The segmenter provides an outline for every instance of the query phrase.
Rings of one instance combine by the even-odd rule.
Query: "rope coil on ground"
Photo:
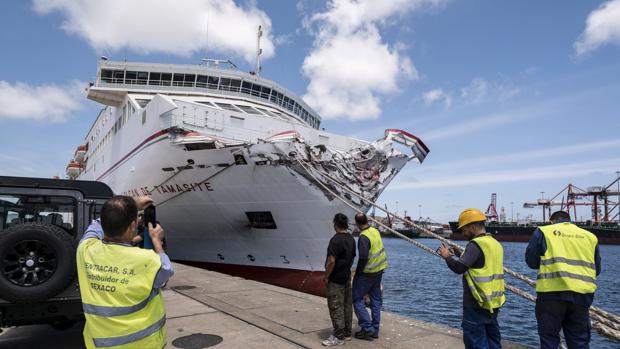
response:
[[[620,341],[620,316],[603,310],[597,307],[590,306],[590,314],[592,325],[600,334],[608,338]],[[464,250],[461,246],[415,223],[410,220],[391,213],[377,205],[373,202],[358,194],[327,174],[313,167],[310,167],[314,170],[337,185],[373,207],[377,208],[385,213],[418,229],[424,232],[445,244],[459,251]],[[299,157],[295,157],[300,166],[318,183],[328,192],[333,196],[355,211],[361,213],[365,213],[356,207],[336,193],[315,176],[309,168],[308,163]],[[437,252],[427,246],[404,235],[389,227],[370,216],[369,219],[396,236],[409,242],[425,251],[437,256],[439,256]],[[534,302],[536,301],[536,297],[529,293],[514,286],[506,284],[505,288],[516,295]],[[520,273],[514,271],[504,266],[505,273],[531,286],[535,286],[535,281]]]

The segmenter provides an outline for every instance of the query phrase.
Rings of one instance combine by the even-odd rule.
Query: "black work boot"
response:
[[[362,330],[359,331],[355,333],[355,338],[365,340],[372,341],[373,339],[372,334],[373,336],[373,333],[362,329]]]

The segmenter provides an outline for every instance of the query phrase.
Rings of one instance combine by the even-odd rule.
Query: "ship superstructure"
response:
[[[200,65],[183,65],[119,62],[103,59],[99,61],[96,81],[88,88],[88,98],[104,106],[67,169],[69,177],[106,182],[117,194],[152,196],[157,206],[159,220],[165,225],[169,255],[175,260],[318,294],[322,293],[321,280],[327,243],[333,232],[331,220],[335,213],[342,212],[352,217],[353,210],[323,190],[317,181],[322,181],[360,209],[367,212],[369,206],[349,194],[349,190],[374,201],[406,163],[413,159],[423,161],[429,150],[418,138],[404,131],[392,129],[386,130],[383,137],[371,143],[320,130],[321,117],[296,95],[275,83],[254,74],[240,72],[230,61],[210,61]],[[406,154],[396,149],[395,142],[408,147],[412,153]]]

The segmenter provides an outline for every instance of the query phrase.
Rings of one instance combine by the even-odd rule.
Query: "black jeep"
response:
[[[99,216],[100,209],[104,202],[113,195],[112,190],[103,183],[86,181],[15,177],[0,176],[0,327],[47,323],[60,329],[70,326],[83,315],[77,282],[75,257],[77,244],[91,220]]]

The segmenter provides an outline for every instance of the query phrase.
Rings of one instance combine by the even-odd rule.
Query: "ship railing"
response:
[[[248,98],[265,103],[271,104],[287,110],[296,115],[299,120],[315,128],[319,128],[319,123],[314,119],[310,118],[308,114],[303,111],[291,98],[280,98],[277,96],[242,87],[218,86],[217,84],[186,82],[178,82],[167,80],[148,80],[148,84],[149,88],[164,90],[169,87],[181,87],[204,93],[204,88],[207,88],[209,93],[214,93],[229,96]],[[140,85],[148,85],[144,79],[128,79],[102,78],[99,85],[103,87],[116,87]]]

